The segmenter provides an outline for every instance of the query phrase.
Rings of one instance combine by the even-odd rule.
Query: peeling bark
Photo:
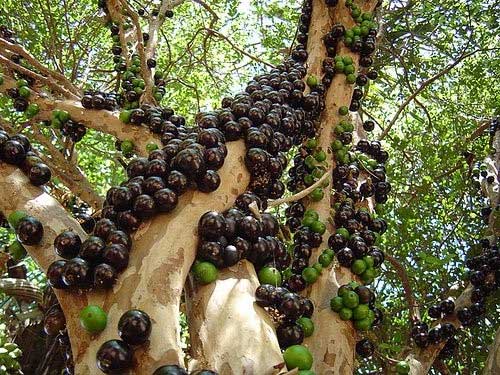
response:
[[[242,141],[228,143],[228,157],[224,165],[219,171],[222,183],[216,192],[209,194],[193,191],[184,194],[179,200],[178,208],[167,215],[158,215],[153,219],[143,224],[133,236],[133,244],[128,268],[122,273],[112,291],[74,292],[55,290],[65,314],[76,367],[76,374],[83,375],[98,373],[95,363],[95,353],[104,341],[118,337],[117,328],[118,320],[125,311],[134,308],[142,309],[149,314],[153,322],[153,328],[149,343],[135,351],[136,364],[133,373],[149,375],[161,364],[184,364],[182,351],[180,345],[179,305],[185,281],[194,258],[197,240],[196,230],[199,217],[208,210],[224,210],[232,205],[236,196],[243,192],[248,183],[248,176],[242,172],[245,148]],[[56,258],[53,245],[54,237],[65,229],[72,228],[85,238],[85,234],[78,225],[53,198],[30,185],[25,175],[19,170],[4,164],[0,164],[0,209],[7,215],[14,210],[23,209],[40,220],[44,225],[45,234],[41,245],[26,248],[44,271]],[[100,305],[108,314],[108,324],[105,330],[96,336],[91,336],[80,327],[77,314],[88,304]]]
[[[254,294],[259,282],[253,266],[250,262],[245,260],[234,266],[221,271],[217,281],[205,286],[196,286],[191,277],[187,289],[187,303],[192,351],[195,361],[191,366],[197,368],[216,368],[220,375],[253,374],[272,374],[277,370],[272,367],[283,362],[282,356],[271,319],[264,309],[255,304]]]
[[[354,278],[349,269],[333,267],[329,270],[325,270],[308,291],[308,295],[316,308],[312,318],[315,326],[315,334],[304,341],[314,356],[313,369],[319,374],[345,374],[354,372],[354,352],[356,333],[351,322],[342,321],[339,316],[331,311],[329,304],[330,299],[335,296],[339,285],[346,284]],[[349,28],[355,25],[347,7],[342,3],[332,8],[327,7],[322,0],[314,0],[311,26],[308,43],[308,73],[322,77],[322,61],[326,56],[326,49],[322,39],[326,32],[330,31],[334,24],[340,23]],[[350,106],[354,86],[347,83],[344,74],[336,74],[325,97],[325,108],[320,119],[320,135],[318,141],[319,146],[329,155],[329,161],[335,164],[330,145],[334,138],[332,128],[342,119],[337,110],[342,106]],[[321,220],[328,226],[323,238],[323,243],[312,256],[312,261],[326,248],[329,235],[335,231],[330,218],[330,192],[332,188],[331,175],[329,184],[326,190],[325,198],[319,202],[312,202],[307,207],[317,211]],[[338,56],[351,56],[355,66],[358,66],[359,56],[341,43],[337,51]],[[363,11],[373,11],[377,2],[372,0],[359,5]],[[353,138],[360,139],[359,134]]]

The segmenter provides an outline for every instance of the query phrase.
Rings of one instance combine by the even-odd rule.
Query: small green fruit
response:
[[[356,292],[352,291],[347,291],[342,297],[344,306],[349,308],[352,309],[359,305],[359,297]]]
[[[399,374],[407,374],[410,372],[410,368],[409,364],[405,361],[401,361],[396,364],[396,372]]]
[[[312,335],[314,331],[314,324],[310,318],[304,317],[300,317],[296,322],[300,327],[301,325],[305,337],[308,337]]]
[[[349,110],[347,106],[341,106],[338,111],[339,111],[339,114],[343,116],[347,115]]]
[[[321,235],[323,235],[324,234],[326,230],[326,226],[323,222],[319,221],[314,221],[310,227],[310,228],[313,232],[318,233]]]
[[[369,308],[368,305],[364,304],[361,304],[359,305],[353,309],[353,319],[355,320],[359,320],[364,319],[368,317]]]
[[[367,268],[367,266],[365,262],[361,259],[356,259],[358,260],[355,260],[351,267],[352,272],[357,275],[361,275]]]
[[[19,94],[21,97],[28,98],[30,95],[30,90],[27,86],[23,86],[19,88]]]
[[[358,330],[362,331],[366,331],[370,329],[371,325],[371,322],[369,318],[365,318],[363,319],[354,321],[354,327]]]
[[[124,154],[128,154],[132,153],[134,148],[134,144],[133,141],[129,140],[124,140],[121,144],[121,150]]]
[[[330,305],[331,309],[335,312],[340,312],[343,307],[342,297],[338,296],[333,298],[330,300]]]
[[[149,152],[151,152],[158,149],[160,147],[157,144],[153,143],[148,143],[146,146],[146,150]]]
[[[130,110],[124,110],[120,112],[119,119],[124,123],[128,124],[130,122],[131,112]]]
[[[16,83],[18,88],[25,87],[29,86],[28,85],[28,81],[24,79],[18,79]]]
[[[350,308],[344,307],[340,310],[339,314],[340,318],[345,321],[350,320],[352,317],[352,311]]]
[[[304,280],[305,280],[307,284],[313,284],[318,278],[320,274],[319,273],[315,268],[311,267],[306,267],[302,272],[302,276]]]
[[[308,349],[304,346],[300,345],[292,345],[285,350],[283,354],[284,360],[288,370],[291,370],[296,368],[300,370],[308,370],[312,367],[313,359],[312,355]]]
[[[309,196],[311,199],[312,200],[316,202],[320,201],[324,197],[324,193],[322,189],[321,188],[317,188],[313,190],[314,191],[310,193]]]
[[[324,252],[318,257],[318,262],[325,268],[329,266],[332,262],[333,261],[333,257],[328,254]]]
[[[316,139],[311,139],[313,138],[309,139],[308,139],[306,143],[306,147],[309,149],[314,149],[316,148],[318,143]]]
[[[218,274],[218,270],[212,263],[208,262],[198,262],[193,266],[192,271],[195,278],[198,282],[204,285],[214,282],[217,278]]]
[[[70,116],[68,112],[64,110],[59,110],[58,114],[57,115],[59,116],[57,116],[60,121],[64,123],[68,121],[70,118]]]
[[[268,284],[276,286],[280,286],[282,282],[282,279],[280,271],[273,267],[263,267],[258,273],[258,277],[261,284]]]
[[[107,324],[107,315],[105,311],[101,307],[94,305],[90,305],[81,310],[80,315],[80,323],[82,327],[86,330],[91,333],[95,333],[100,332],[104,330]]]
[[[26,257],[27,253],[25,249],[21,243],[17,240],[14,241],[14,242],[7,247],[7,250],[14,260],[18,261]]]
[[[307,78],[306,82],[309,87],[313,88],[317,87],[319,83],[319,78],[314,75],[309,75]]]

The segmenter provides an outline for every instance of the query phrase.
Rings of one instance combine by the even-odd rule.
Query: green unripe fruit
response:
[[[288,370],[291,370],[296,368],[300,370],[308,370],[312,367],[313,359],[312,355],[308,349],[304,346],[300,345],[292,345],[285,350],[283,354],[284,360]]]
[[[335,63],[335,71],[340,73],[344,72],[345,67],[345,63],[344,65],[343,61],[339,61]]]
[[[91,333],[95,333],[100,332],[104,330],[107,324],[107,315],[105,311],[101,307],[94,305],[90,305],[81,310],[80,315],[80,323],[82,327],[86,330]]]
[[[132,153],[134,148],[134,144],[133,141],[129,140],[124,140],[121,144],[121,150],[124,154],[128,154]]]
[[[127,124],[130,122],[131,112],[130,110],[124,110],[120,112],[119,117],[120,121]]]
[[[315,282],[318,278],[319,277],[319,273],[315,268],[311,267],[306,267],[302,272],[302,276],[304,280],[305,280],[307,284],[311,284]]]
[[[349,308],[352,309],[359,305],[359,297],[356,292],[352,291],[347,291],[342,297],[344,306]]]
[[[348,56],[344,56],[343,55],[342,60],[345,65],[351,65],[353,64],[353,60],[352,57]],[[354,37],[354,33],[352,33],[352,37]],[[351,32],[353,31],[351,30],[350,30]]]
[[[261,284],[268,284],[276,286],[280,286],[282,282],[282,279],[280,271],[273,267],[263,267],[258,273],[258,277]]]
[[[321,162],[325,161],[326,159],[326,153],[322,150],[320,150],[315,153],[314,152],[314,157],[316,161]]]
[[[62,122],[58,119],[52,119],[50,125],[55,129],[61,129],[62,127]]]
[[[357,36],[361,35],[361,28],[358,26],[354,26],[352,29],[353,32],[355,36]]]
[[[358,282],[354,281],[350,281],[347,285],[353,290],[354,290],[359,286],[361,285]]]
[[[346,75],[351,74],[355,72],[355,68],[354,65],[347,65],[346,67],[345,65],[344,72]]]
[[[344,39],[344,43],[346,46],[350,46],[353,42],[353,38],[351,37],[347,37],[347,35]]]
[[[353,38],[354,36],[354,31],[353,33],[352,29],[349,29],[345,31],[345,37]],[[351,62],[347,62],[343,59],[346,58],[346,55],[345,57],[341,57],[343,62],[345,63],[343,64],[348,64]]]
[[[205,285],[214,282],[217,278],[218,274],[218,270],[212,263],[208,262],[198,262],[193,266],[192,271],[195,278],[199,283]]]
[[[324,197],[324,193],[322,189],[321,188],[317,188],[313,190],[314,191],[310,193],[309,196],[311,199],[312,200],[316,202],[320,201]]]
[[[318,262],[314,263],[312,267],[317,270],[318,273],[321,274],[323,270],[323,269],[322,265]]]
[[[401,361],[396,364],[396,372],[399,374],[407,374],[410,372],[410,368],[409,364],[405,361]]]
[[[341,149],[343,146],[342,142],[339,140],[335,140],[331,143],[331,147],[333,151],[335,151]]]
[[[304,215],[304,218],[302,220],[302,225],[303,225],[307,227],[311,227],[314,222],[316,222],[316,219],[312,216],[310,216]]]
[[[40,109],[38,104],[36,103],[30,103],[27,108],[25,112],[26,112],[27,117],[31,118],[35,116],[39,113]]]
[[[351,319],[352,317],[352,311],[350,308],[344,307],[339,311],[339,315],[341,319],[342,320],[346,321]]]
[[[292,276],[293,275],[293,271],[289,268],[286,268],[286,269],[282,271],[282,277],[285,281],[286,280]]]
[[[355,320],[359,320],[364,319],[368,317],[368,313],[370,309],[369,309],[368,305],[364,304],[361,304],[359,305],[353,309],[353,319]]]
[[[304,181],[307,186],[311,186],[315,182],[314,178],[311,174],[307,174],[309,175],[304,176]]]
[[[336,234],[339,234],[343,236],[344,238],[349,239],[350,237],[349,231],[345,228],[341,227],[336,229]]]
[[[331,309],[335,312],[340,312],[343,307],[342,297],[338,296],[333,298],[330,300],[330,305]]]
[[[7,250],[13,259],[17,261],[22,259],[26,257],[27,253],[26,250],[21,243],[17,240],[14,241],[14,242],[7,247]]]
[[[374,268],[368,268],[360,275],[363,282],[367,283],[371,283],[376,276],[376,272]]]
[[[339,135],[345,132],[345,130],[342,125],[339,124],[334,127],[334,133],[337,135]]]
[[[314,324],[310,318],[305,317],[301,317],[295,322],[302,328],[305,337],[308,337],[312,335],[314,331]]]
[[[28,86],[28,81],[24,79],[18,79],[16,83],[18,88],[24,87]]]
[[[323,222],[319,221],[314,221],[310,227],[310,229],[314,232],[318,233],[322,235],[324,234],[326,230],[326,226]]]
[[[361,275],[367,268],[367,266],[365,262],[361,259],[356,259],[358,260],[355,260],[351,267],[352,272],[357,275]]]
[[[27,86],[23,86],[19,88],[19,95],[24,98],[28,98],[30,95],[30,90]]]
[[[363,259],[368,269],[369,268],[373,268],[374,264],[374,258],[372,256],[368,255],[366,256],[364,256]]]
[[[356,81],[356,75],[354,74],[348,74],[346,77],[346,82],[350,84],[354,84]]]
[[[335,253],[332,249],[328,248],[324,250],[323,253],[328,255],[332,257],[333,258],[335,254]]]
[[[319,83],[319,78],[314,75],[309,75],[307,78],[306,82],[309,87],[313,88],[317,87]]]
[[[312,176],[317,179],[320,179],[323,175],[325,172],[323,168],[316,167],[312,172]]]
[[[318,262],[325,268],[329,266],[331,264],[333,260],[333,256],[331,256],[328,254],[324,252],[318,257]]]
[[[142,95],[144,91],[143,88],[139,87],[135,87],[134,90],[138,95]]]
[[[300,370],[298,373],[298,375],[316,375],[316,373],[314,371],[310,370]]]
[[[306,143],[306,147],[309,149],[314,149],[316,148],[318,143],[316,139],[308,139]]]
[[[340,115],[344,116],[348,114],[348,110],[349,111],[347,106],[341,106],[338,111]]]
[[[307,217],[311,217],[315,220],[319,220],[319,215],[317,211],[313,209],[306,209],[304,213],[304,217],[309,216]]]
[[[161,92],[158,92],[153,95],[153,96],[156,101],[159,102],[162,100],[163,96]]]
[[[70,118],[70,116],[68,112],[64,110],[59,110],[58,115],[57,113],[57,118],[63,123],[67,122]]]
[[[354,321],[354,327],[358,330],[362,331],[366,331],[370,329],[371,327],[371,322],[369,318],[367,318],[363,319]]]
[[[304,164],[305,164],[307,168],[311,170],[314,169],[316,161],[312,155],[308,155],[304,160]]]
[[[158,149],[160,147],[157,144],[153,143],[148,143],[146,146],[146,150],[149,152],[151,152]]]
[[[9,214],[7,219],[9,223],[13,229],[16,229],[22,219],[26,218],[28,216],[27,212],[20,210],[16,210]]]

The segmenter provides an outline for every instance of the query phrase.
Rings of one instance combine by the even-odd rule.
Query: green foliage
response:
[[[481,236],[483,224],[478,213],[481,203],[471,183],[468,160],[462,154],[466,151],[472,153],[475,161],[484,159],[488,151],[486,137],[468,138],[481,123],[500,112],[500,89],[498,73],[500,69],[498,3],[494,0],[461,2],[430,0],[432,1],[386,2],[383,14],[385,30],[375,61],[380,79],[369,84],[362,111],[363,119],[373,118],[383,128],[387,127],[405,99],[413,94],[423,82],[445,71],[404,108],[383,143],[391,156],[387,168],[393,189],[381,215],[388,220],[389,230],[383,237],[381,247],[399,260],[405,268],[421,312],[435,302],[448,295],[452,286],[464,287],[464,257],[473,250]],[[240,91],[251,77],[269,68],[258,60],[277,65],[288,53],[294,37],[300,2],[271,0],[245,1],[207,1],[219,19],[194,2],[186,2],[175,10],[174,18],[167,20],[160,34],[160,45],[156,58],[167,84],[162,104],[186,116],[191,125],[198,110],[210,110],[218,106],[222,97]],[[30,52],[43,63],[62,72],[70,79],[87,88],[110,90],[117,84],[110,53],[111,40],[93,0],[59,0],[24,2],[5,0],[0,4],[0,22],[17,31],[19,38]],[[395,359],[408,342],[409,316],[401,281],[392,267],[386,263],[375,283],[378,303],[384,308],[386,318],[382,327],[376,329],[379,351]],[[103,195],[110,186],[118,184],[126,177],[121,163],[127,161],[115,148],[113,137],[90,130],[77,146],[78,164],[98,193]],[[451,373],[480,372],[500,317],[498,304],[490,304],[486,322],[460,332],[461,348],[456,358],[446,362]],[[0,95],[0,117],[15,121],[18,128],[24,119],[10,110],[10,100]],[[0,246],[13,240],[13,234],[0,229]],[[358,370],[361,374],[380,366],[381,362],[373,361]],[[54,145],[62,147],[60,139],[47,129],[43,133],[50,136]],[[33,262],[27,258],[32,276],[41,277]],[[463,55],[468,56],[447,72],[447,67]],[[183,316],[183,342],[187,343],[186,322]],[[379,127],[369,138],[375,139],[383,132]],[[41,145],[35,145],[40,151],[47,151]],[[283,219],[283,211],[276,211]]]

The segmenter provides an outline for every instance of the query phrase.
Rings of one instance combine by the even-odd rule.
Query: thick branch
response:
[[[81,94],[80,90],[72,83],[62,74],[56,71],[51,70],[44,66],[39,62],[21,46],[16,44],[13,44],[4,39],[0,38],[0,46],[2,49],[6,49],[12,52],[21,55],[29,63],[36,69],[46,76],[51,78],[57,81],[70,92],[79,97]]]
[[[356,335],[351,322],[342,321],[339,316],[331,311],[329,304],[330,299],[336,294],[338,286],[351,281],[353,277],[349,269],[342,267],[337,268],[333,267],[329,270],[324,272],[309,291],[309,297],[316,308],[312,318],[315,326],[315,334],[305,340],[314,357],[314,370],[319,374],[345,374],[354,372],[354,350]],[[330,31],[334,23],[342,23],[347,29],[355,25],[347,7],[342,3],[333,8],[328,8],[322,0],[314,0],[311,27],[309,31],[308,48],[309,55],[308,62],[308,74],[322,77],[322,62],[326,56],[326,50],[322,39],[326,32]],[[326,95],[325,108],[320,119],[320,135],[318,140],[319,147],[329,155],[328,161],[335,162],[330,146],[334,138],[332,128],[341,121],[338,110],[342,106],[349,107],[354,86],[347,84],[345,76],[336,74]],[[323,242],[312,259],[322,250],[328,246],[327,241],[329,233],[333,233],[334,228],[330,219],[330,210],[332,182],[330,177],[329,185],[325,190],[325,198],[319,202],[312,202],[309,207],[317,211],[321,220],[327,224],[327,230],[323,238]],[[337,54],[341,56],[351,56],[355,66],[358,66],[359,55],[352,52],[342,44],[338,49]],[[362,11],[373,11],[377,1],[370,0],[362,4]]]
[[[485,375],[496,374],[500,374],[500,327],[496,333],[494,341],[491,345],[489,349],[489,354],[485,366],[483,373]]]
[[[38,287],[32,284],[26,280],[14,278],[0,278],[0,291],[7,295],[25,300],[29,302],[35,302],[41,304],[43,300],[43,294],[42,290]]]
[[[120,316],[129,309],[138,308],[147,312],[152,318],[153,328],[149,344],[135,350],[135,358],[139,358],[134,372],[138,374],[151,374],[160,364],[173,363],[183,364],[183,355],[180,344],[179,308],[183,287],[195,255],[196,244],[198,239],[196,234],[198,219],[205,211],[216,210],[221,211],[231,206],[236,196],[242,192],[248,183],[248,177],[241,173],[245,149],[243,141],[228,143],[228,156],[224,165],[219,171],[222,183],[218,190],[211,194],[193,191],[184,194],[179,200],[178,209],[167,215],[159,215],[142,225],[133,236],[133,244],[128,268],[120,276],[113,290],[107,293],[96,291],[83,293],[60,291],[55,291],[67,318],[77,373],[82,375],[96,374],[95,353],[103,342],[117,337],[116,328]],[[41,245],[27,249],[44,270],[56,258],[52,246],[55,236],[64,229],[73,228],[84,238],[84,234],[79,226],[54,199],[29,184],[22,172],[6,165],[0,165],[0,209],[7,215],[15,209],[23,209],[39,219],[44,225],[45,235]],[[88,304],[100,305],[108,314],[108,326],[98,337],[92,337],[82,330],[77,319],[80,310]]]
[[[132,140],[138,154],[143,155],[147,154],[146,148],[147,144],[152,143],[160,144],[159,139],[151,134],[145,126],[135,126],[124,124],[118,117],[118,113],[105,110],[92,110],[83,108],[80,102],[69,100],[58,100],[50,98],[42,93],[38,93],[33,91],[30,97],[30,101],[38,104],[41,109],[36,119],[43,120],[50,120],[53,109],[66,110],[70,115],[72,120],[79,122],[92,129],[112,135],[121,140]],[[4,83],[0,88],[0,92],[12,87],[15,87],[16,83],[11,77],[4,76]]]

